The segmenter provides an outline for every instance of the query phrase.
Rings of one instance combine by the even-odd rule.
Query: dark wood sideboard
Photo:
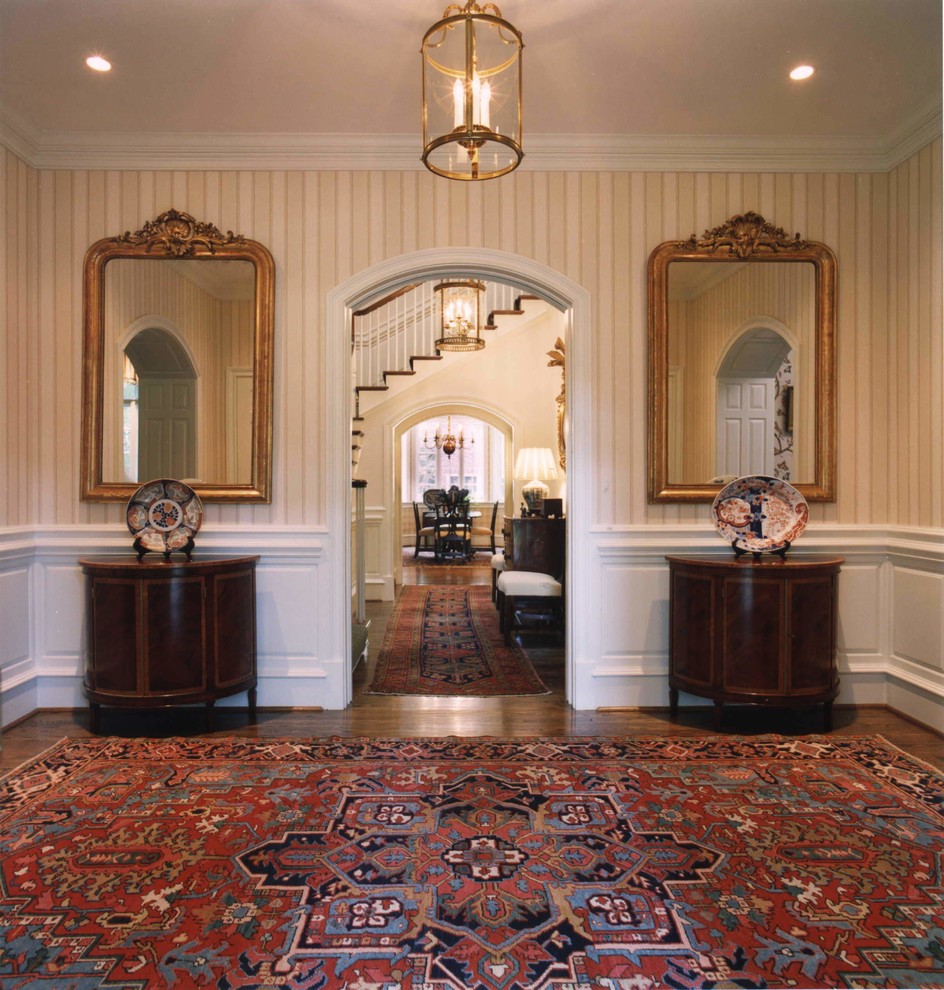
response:
[[[510,570],[522,570],[549,574],[560,581],[564,573],[566,520],[562,518],[549,518],[537,517],[519,518],[505,516],[503,523],[505,567]]]
[[[208,725],[212,726],[213,704],[219,698],[247,690],[250,719],[256,721],[256,651],[255,568],[258,556],[185,560],[153,555],[140,560],[130,555],[84,559],[79,561],[86,578],[87,626],[86,665],[84,692],[89,701],[93,731],[99,731],[101,706],[148,708],[205,703]]]
[[[826,729],[831,728],[831,707],[839,688],[836,653],[838,575],[844,559],[835,556],[791,554],[785,558],[767,555],[759,559],[695,555],[668,556],[670,571],[670,647],[669,670],[670,708],[673,716],[677,713],[679,690],[714,700],[716,728],[720,728],[724,703],[793,707],[823,704]]]

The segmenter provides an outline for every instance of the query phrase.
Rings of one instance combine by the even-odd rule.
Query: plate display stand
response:
[[[754,560],[760,560],[762,556],[762,551],[758,550],[749,550],[742,546],[736,538],[730,542],[736,558],[751,554]],[[790,549],[791,543],[788,539],[782,546],[776,549],[769,551],[770,555],[777,556],[785,559],[787,551]]]

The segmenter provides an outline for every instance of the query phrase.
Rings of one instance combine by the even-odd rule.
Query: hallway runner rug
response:
[[[155,990],[202,987],[230,990],[638,990],[645,988],[936,987],[944,986],[943,776],[876,737],[717,737],[709,739],[193,739],[131,740],[112,738],[64,740],[0,781],[0,984],[6,990]]]
[[[408,585],[401,588],[394,611],[389,620],[368,694],[486,697],[535,695],[548,693],[523,650],[515,644],[506,647],[498,625],[498,616],[487,585]]]

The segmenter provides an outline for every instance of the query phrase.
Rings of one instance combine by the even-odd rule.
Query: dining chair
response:
[[[499,502],[495,501],[492,507],[490,526],[487,527],[483,525],[477,526],[473,525],[471,531],[472,537],[487,537],[489,541],[488,549],[491,554],[495,554],[496,550],[495,537],[495,531]]]
[[[421,549],[435,551],[436,529],[435,524],[426,524],[421,518],[418,502],[412,502],[413,508],[416,538],[415,544],[414,557],[418,557]]]
[[[436,558],[441,559],[449,557],[468,557],[472,554],[471,541],[471,526],[466,505],[461,503],[454,505],[445,504],[437,508],[436,531]]]

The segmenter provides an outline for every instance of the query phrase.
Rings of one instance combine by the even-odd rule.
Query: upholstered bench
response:
[[[561,583],[550,575],[538,572],[514,570],[504,570],[498,575],[497,584],[500,628],[504,635],[505,644],[510,644],[515,611],[520,609],[529,608],[552,613],[558,624],[562,629],[563,619],[563,589]]]

